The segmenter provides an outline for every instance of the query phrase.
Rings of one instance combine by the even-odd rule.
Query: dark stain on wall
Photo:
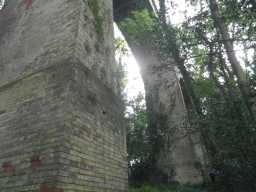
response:
[[[40,187],[40,192],[64,192],[64,190],[59,188],[52,188],[50,187],[46,184],[42,184]]]
[[[33,156],[30,161],[31,165],[32,168],[35,169],[41,166],[41,161],[40,156]]]
[[[12,164],[10,163],[12,162],[5,162],[2,164],[2,168],[5,173],[10,173],[14,171],[14,168]]]

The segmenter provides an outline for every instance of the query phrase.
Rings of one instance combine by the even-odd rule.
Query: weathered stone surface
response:
[[[182,93],[177,75],[177,70],[175,70],[175,62],[171,60],[168,64],[162,63],[157,54],[154,54],[154,51],[146,51],[147,49],[138,52],[137,57],[141,67],[142,75],[145,86],[147,106],[149,114],[151,127],[157,129],[163,140],[163,145],[160,150],[157,166],[161,171],[167,175],[169,180],[173,180],[182,183],[198,183],[202,182],[202,176],[200,168],[204,162],[204,155],[199,136],[195,133],[192,133],[187,118],[187,112]]]
[[[127,191],[127,172],[125,134],[123,123],[123,107],[119,97],[114,76],[115,68],[113,50],[112,5],[111,0],[55,0],[47,1],[33,0],[32,6],[27,8],[23,1],[9,0],[7,5],[0,13],[0,167],[0,192],[38,191],[42,192],[105,191]],[[100,6],[96,13],[95,6]]]

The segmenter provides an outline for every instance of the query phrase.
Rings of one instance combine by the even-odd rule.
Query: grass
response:
[[[174,184],[170,185],[161,185],[143,184],[145,185],[137,186],[130,186],[129,188],[129,192],[203,192],[202,187],[199,186],[185,185]]]

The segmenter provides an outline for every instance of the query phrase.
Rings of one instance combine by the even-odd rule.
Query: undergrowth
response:
[[[183,185],[174,184],[170,185],[156,185],[148,184],[144,184],[140,186],[130,186],[129,188],[129,192],[203,192],[202,188],[201,186]]]

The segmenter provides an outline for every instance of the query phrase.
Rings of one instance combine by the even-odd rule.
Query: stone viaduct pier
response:
[[[119,192],[127,190],[127,170],[125,134],[123,119],[123,107],[116,84],[113,41],[112,0],[40,0],[24,1],[8,0],[6,5],[0,12],[0,192],[96,192]]]

